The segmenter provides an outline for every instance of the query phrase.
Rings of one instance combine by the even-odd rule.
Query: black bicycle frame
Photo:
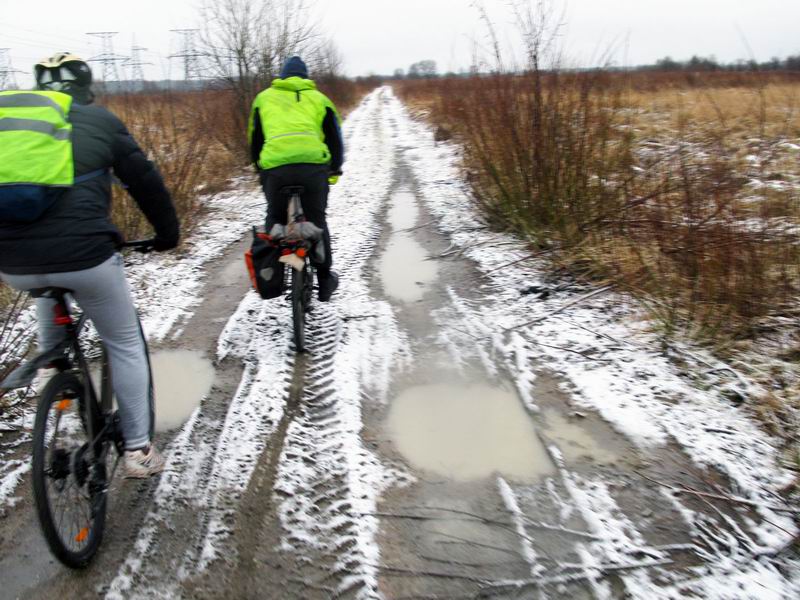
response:
[[[110,426],[107,416],[111,408],[112,398],[111,373],[105,347],[102,348],[101,391],[99,399],[92,380],[89,364],[80,346],[80,333],[85,325],[87,319],[85,314],[81,314],[76,323],[71,314],[63,291],[55,291],[52,297],[56,301],[55,314],[55,323],[65,327],[67,345],[72,351],[83,380],[85,404],[87,436],[91,443],[93,453],[96,461],[104,461],[107,446],[99,443],[107,432]]]

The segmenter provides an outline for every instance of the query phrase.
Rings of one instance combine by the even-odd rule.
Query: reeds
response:
[[[234,153],[226,120],[216,120],[217,115],[228,106],[224,92],[164,92],[145,94],[116,95],[107,98],[106,106],[118,115],[150,159],[159,169],[172,196],[184,233],[188,233],[202,214],[202,195],[221,189],[237,170],[239,157]],[[125,191],[115,186],[112,208],[112,219],[128,239],[150,235],[150,228],[145,218]]]
[[[800,85],[791,74],[768,80],[760,74],[675,74],[542,71],[534,68],[523,74],[500,74],[402,83],[400,94],[413,104],[424,106],[438,129],[453,133],[463,147],[464,167],[476,201],[494,226],[525,236],[538,248],[556,249],[557,262],[579,276],[609,279],[640,298],[669,332],[678,327],[714,341],[752,338],[777,323],[790,323],[798,336],[800,284],[800,162],[794,144],[800,144],[800,119],[794,105]],[[702,79],[708,75],[724,87]]]

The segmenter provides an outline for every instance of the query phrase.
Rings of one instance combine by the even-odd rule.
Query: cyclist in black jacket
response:
[[[37,64],[35,70],[38,89],[65,92],[74,98],[68,118],[72,125],[73,162],[76,177],[90,175],[60,196],[39,219],[31,223],[0,222],[0,277],[13,288],[25,290],[46,287],[61,287],[73,290],[73,296],[93,322],[108,349],[126,446],[125,469],[128,477],[145,477],[163,470],[164,459],[151,443],[153,432],[153,393],[147,348],[124,274],[122,261],[116,249],[123,237],[110,220],[111,172],[123,183],[156,232],[154,249],[161,251],[175,248],[179,241],[179,222],[169,193],[158,170],[147,158],[119,118],[104,108],[92,105],[91,72],[84,60],[67,53],[60,53]],[[50,349],[62,339],[63,330],[53,324],[53,300],[40,298],[36,300],[39,319],[39,346],[42,351]]]

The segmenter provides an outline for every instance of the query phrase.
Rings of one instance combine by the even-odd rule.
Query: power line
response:
[[[5,24],[0,24],[0,30],[3,30],[3,37],[11,36],[18,37],[24,40],[29,40],[41,43],[42,46],[52,46],[54,42],[74,46],[83,46],[85,43],[85,39],[80,38],[76,35],[75,37],[61,33],[52,33],[39,30],[26,29],[18,26],[9,26]],[[24,35],[19,34],[24,31]]]
[[[100,62],[103,67],[103,82],[120,81],[119,72],[117,67],[118,63],[127,61],[128,57],[115,54],[113,50],[113,43],[112,38],[119,32],[87,32],[87,35],[100,38],[101,42],[101,54],[88,59],[88,61]]]
[[[10,57],[10,48],[0,48],[0,90],[18,89],[18,87],[15,76],[16,73],[22,73],[22,71],[13,69]]]
[[[179,58],[183,59],[184,71],[184,79],[187,81],[200,78],[201,76],[199,64],[199,58],[203,56],[196,48],[195,34],[200,30],[196,29],[172,29],[171,32],[181,35],[181,53],[170,55],[169,58]]]

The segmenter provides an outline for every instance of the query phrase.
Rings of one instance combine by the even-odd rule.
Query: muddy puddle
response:
[[[603,444],[589,433],[586,428],[582,427],[577,420],[571,420],[553,409],[543,411],[544,424],[541,428],[544,437],[550,442],[554,443],[560,450],[567,464],[588,460],[600,464],[613,464],[621,458],[619,454]]]
[[[211,361],[204,357],[202,353],[185,350],[165,350],[156,352],[151,355],[151,362],[156,393],[156,431],[166,431],[180,427],[191,415],[210,390],[214,380],[215,372]]]
[[[519,483],[531,483],[555,473],[555,467],[544,444],[557,446],[567,465],[579,463],[613,464],[620,460],[620,454],[596,437],[576,419],[571,419],[552,409],[548,409],[535,419],[526,411],[512,390],[483,383],[443,383],[410,387],[398,395],[392,403],[387,421],[387,431],[395,447],[413,467],[440,475],[456,481],[468,481],[500,474]]]
[[[243,259],[242,260],[230,262],[220,272],[218,282],[221,285],[230,285],[247,280],[247,276],[246,265]]]
[[[435,280],[437,273],[437,265],[428,259],[428,255],[424,248],[414,239],[413,231],[407,231],[418,224],[419,210],[415,196],[409,191],[399,191],[391,196],[388,220],[393,232],[380,259],[379,268],[383,289],[388,296],[403,302],[415,302],[422,299],[428,285]]]
[[[387,427],[396,448],[414,467],[456,480],[465,481],[488,477],[499,473],[517,482],[533,482],[544,476],[553,474],[555,469],[543,444],[538,438],[534,424],[512,391],[483,384],[432,384],[412,387],[401,393],[393,402],[389,413]]]

